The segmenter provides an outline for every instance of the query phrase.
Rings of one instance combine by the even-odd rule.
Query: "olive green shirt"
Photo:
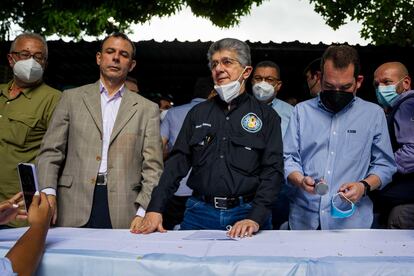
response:
[[[4,201],[20,191],[20,187],[17,169],[17,164],[20,162],[34,163],[37,154],[43,137],[46,131],[53,112],[61,96],[61,92],[43,83],[35,87],[24,89],[15,99],[9,100],[9,89],[12,83],[0,84],[0,202]],[[9,226],[22,226],[26,224],[19,222],[11,222]]]

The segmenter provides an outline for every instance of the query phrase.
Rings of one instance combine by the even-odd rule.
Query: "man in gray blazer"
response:
[[[163,169],[158,106],[136,93],[129,91],[124,85],[127,75],[135,66],[135,46],[127,36],[121,33],[116,33],[104,38],[100,50],[95,57],[100,69],[100,79],[95,83],[65,91],[59,104],[56,109],[48,130],[43,140],[40,152],[37,159],[37,165],[40,188],[47,193],[50,204],[55,211],[53,220],[58,226],[73,227],[106,228],[134,228],[144,216],[153,188],[157,183]]]

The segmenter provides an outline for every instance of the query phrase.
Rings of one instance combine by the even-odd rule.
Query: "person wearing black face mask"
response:
[[[383,187],[390,182],[392,176],[395,172],[396,168],[384,113],[379,106],[365,101],[355,95],[363,80],[363,76],[359,75],[359,58],[356,50],[348,45],[330,46],[325,52],[321,61],[321,92],[319,96],[299,104],[295,108],[288,129],[284,138],[285,175],[288,182],[296,188],[296,192],[291,194],[289,225],[291,229],[335,229],[370,228],[373,220],[372,202],[367,195],[373,190]],[[345,201],[353,203],[351,215],[338,218],[334,216],[333,198],[337,198],[339,194]],[[316,193],[315,186],[315,179],[323,179],[328,185],[328,193],[321,195]]]
[[[340,111],[351,102],[354,98],[354,94],[346,91],[336,90],[323,90],[320,94],[320,99],[324,106],[331,111],[335,113],[339,112]]]

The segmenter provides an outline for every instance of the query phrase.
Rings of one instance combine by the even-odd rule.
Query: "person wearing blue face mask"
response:
[[[291,229],[297,230],[370,228],[373,221],[372,201],[367,195],[373,190],[382,188],[388,184],[396,169],[385,117],[381,108],[356,96],[356,92],[363,80],[363,76],[359,74],[359,58],[355,49],[347,45],[329,46],[321,60],[321,91],[318,96],[295,106],[284,140],[285,177],[294,190],[291,194],[290,203],[289,225]],[[329,187],[327,194],[316,194],[315,179],[323,179]]]
[[[383,106],[388,108],[388,125],[397,166],[397,173],[394,175],[393,180],[387,187],[373,195],[374,203],[376,208],[380,214],[380,224],[385,224],[388,228],[407,229],[414,229],[414,90],[411,90],[411,79],[405,66],[399,62],[387,62],[378,67],[374,74],[374,84],[378,101]]]

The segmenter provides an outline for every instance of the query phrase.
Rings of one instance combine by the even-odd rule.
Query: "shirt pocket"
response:
[[[11,143],[19,146],[23,146],[29,133],[38,123],[39,119],[32,116],[28,114],[11,112],[7,115],[10,125],[10,126],[5,133],[5,140]]]
[[[192,155],[192,166],[195,167],[204,165],[209,159],[209,157],[211,161],[214,148],[213,143],[215,143],[215,135],[210,128],[203,128],[199,129],[195,129],[189,143],[191,149]]]
[[[346,139],[345,143],[346,147],[344,149],[343,155],[346,159],[355,160],[359,160],[363,158],[364,158],[366,145],[371,143],[370,142],[366,137],[363,137],[355,133],[346,133]]]
[[[249,174],[256,171],[260,165],[260,159],[262,155],[263,150],[265,146],[264,142],[260,140],[256,137],[252,137],[248,136],[248,137],[231,137],[230,159],[231,165],[237,169]]]

